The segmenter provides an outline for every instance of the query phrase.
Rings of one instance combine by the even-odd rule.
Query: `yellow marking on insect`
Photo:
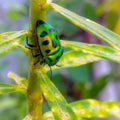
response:
[[[43,42],[47,40],[49,41],[49,44],[44,46],[42,46],[44,50],[49,49],[53,48],[52,47],[52,42],[49,36],[45,36],[45,37],[41,39],[41,42]]]
[[[49,36],[46,36],[42,38],[41,41],[42,42],[47,40],[51,41]]]

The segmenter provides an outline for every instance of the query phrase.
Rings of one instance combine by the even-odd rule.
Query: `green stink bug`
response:
[[[62,56],[63,52],[63,49],[60,44],[60,39],[59,41],[58,35],[54,28],[46,22],[45,22],[41,20],[37,20],[36,25],[35,36],[36,44],[35,46],[28,43],[28,39],[27,41],[27,45],[31,48],[28,49],[31,49],[32,52],[32,48],[34,48],[38,50],[39,52],[39,54],[35,55],[32,53],[32,56],[35,57],[40,57],[42,58],[42,62],[40,62],[41,64],[43,63],[49,65],[47,66],[52,66],[56,64],[61,56]],[[39,62],[39,60],[37,61]]]

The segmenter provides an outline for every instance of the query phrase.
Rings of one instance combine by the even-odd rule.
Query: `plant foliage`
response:
[[[67,50],[61,58],[59,62],[57,63],[62,67],[53,66],[52,68],[53,70],[58,69],[58,70],[64,68],[71,67],[75,67],[97,61],[103,59],[104,59],[116,62],[116,63],[120,63],[120,36],[111,31],[95,22],[81,16],[77,15],[77,14],[66,9],[54,3],[47,3],[45,9],[50,8],[61,15],[69,21],[75,25],[83,29],[92,34],[98,38],[102,41],[106,42],[109,45],[107,46],[104,45],[90,44],[80,42],[76,42],[64,40],[60,40],[63,47]],[[50,108],[50,111],[49,111],[43,115],[43,120],[75,120],[87,118],[104,118],[109,117],[111,116],[120,118],[120,103],[112,101],[102,102],[93,99],[89,99],[81,100],[75,102],[69,103],[67,101],[50,79],[48,78],[47,73],[49,70],[49,68],[46,64],[44,67],[39,65],[34,71],[36,75],[36,77],[32,78],[38,80],[42,93]],[[28,49],[21,45],[21,44],[25,39],[27,35],[30,39],[30,35],[33,33],[29,30],[23,30],[21,31],[17,31],[4,33],[0,34],[0,55],[1,57],[9,52],[15,48],[18,47],[26,54],[28,55]],[[21,93],[25,95],[27,94],[27,89],[29,85],[29,80],[26,80],[26,78],[23,78],[11,72],[8,75],[9,78],[14,80],[16,84],[10,84],[0,83],[0,94],[6,94],[10,93],[17,92]],[[37,120],[34,116],[29,113],[24,119],[25,120]],[[36,95],[36,93],[34,97],[38,96]]]

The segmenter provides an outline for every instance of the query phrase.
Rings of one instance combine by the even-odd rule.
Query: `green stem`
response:
[[[29,53],[29,66],[28,85],[27,97],[28,101],[28,112],[31,116],[33,120],[42,120],[42,100],[43,102],[42,93],[40,87],[40,83],[37,78],[36,76],[37,76],[35,72],[36,68],[37,69],[35,65],[32,64],[36,61],[35,60],[32,56],[30,51]],[[29,0],[30,4],[30,29],[32,32],[34,36],[34,34],[36,21],[39,19],[45,20],[46,18],[46,9],[44,9],[44,5],[46,4],[46,0]],[[33,36],[31,36],[29,40],[29,42],[35,44],[35,37]]]

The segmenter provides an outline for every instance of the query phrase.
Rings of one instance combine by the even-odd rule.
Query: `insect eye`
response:
[[[40,37],[44,37],[48,34],[47,33],[46,31],[42,31],[40,35]]]

